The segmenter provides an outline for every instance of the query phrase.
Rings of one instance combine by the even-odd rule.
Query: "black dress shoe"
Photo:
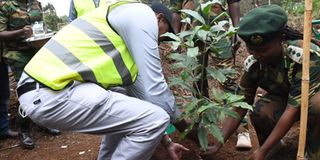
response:
[[[25,132],[21,132],[20,134],[19,132],[20,143],[21,141],[22,148],[27,149],[33,149],[34,147],[34,143],[29,133]]]
[[[0,139],[17,138],[16,137],[18,136],[18,132],[13,131],[10,129],[9,128],[6,134],[0,135]]]
[[[61,134],[60,130],[52,128],[42,127],[44,126],[39,126],[41,130],[42,130],[49,134],[54,135],[60,135]]]

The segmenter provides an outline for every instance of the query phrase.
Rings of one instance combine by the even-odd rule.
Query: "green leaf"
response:
[[[220,32],[225,31],[225,28],[221,27],[223,26],[217,25],[213,25],[210,29],[211,32]]]
[[[200,99],[196,99],[196,98],[193,100],[184,107],[185,108],[185,112],[190,112],[191,110],[195,109],[196,106],[197,108],[198,103],[202,100]]]
[[[208,119],[211,123],[216,123],[217,121],[217,117],[214,115],[216,115],[213,109],[209,109],[211,110],[206,110],[205,115],[206,119],[207,117]]]
[[[187,9],[184,9],[180,10],[180,11],[187,14],[191,16],[203,24],[205,24],[205,21],[203,17],[197,12],[192,10]]]
[[[211,21],[210,24],[214,24],[216,21],[216,23],[224,19],[226,18],[224,17],[229,17],[229,15],[225,12],[223,12],[220,14]]]
[[[191,19],[188,17],[185,18],[181,20],[182,23],[186,23],[190,25],[193,25],[191,23]]]
[[[184,81],[189,77],[189,73],[185,71],[183,71],[180,75],[182,80],[184,80]]]
[[[217,48],[219,48],[220,51],[217,57],[223,59],[232,58],[232,47],[230,39],[226,37],[223,38],[219,39],[221,40],[218,40],[216,44]]]
[[[200,107],[197,112],[200,113],[201,113],[209,109],[211,109],[215,107],[215,105],[218,105],[215,103],[207,103],[209,104],[205,104]]]
[[[235,102],[237,103],[232,103],[233,106],[242,108],[247,109],[252,111],[253,110],[252,105],[247,104],[249,103],[243,102]]]
[[[224,93],[220,90],[218,89],[214,89],[216,90],[212,90],[212,94],[215,100],[220,103],[224,103],[223,102],[225,98],[225,97]]]
[[[185,37],[193,34],[193,31],[187,30],[188,31],[183,31],[178,34],[178,36],[182,39]]]
[[[195,48],[188,48],[187,51],[187,55],[190,57],[195,57],[199,55],[199,48],[197,47],[193,47]]]
[[[244,99],[244,96],[240,95],[233,94],[231,93],[227,93],[227,97],[228,103],[232,103],[240,101]]]
[[[174,70],[183,69],[185,68],[185,64],[184,66],[183,62],[178,62],[173,64],[169,67]]]
[[[235,75],[236,77],[238,72],[236,72],[238,71],[233,68],[229,67],[227,67],[229,68],[225,68],[219,69],[220,71],[221,72],[225,75],[232,76],[230,77],[235,77],[236,79]]]
[[[180,42],[181,41],[179,37],[176,35],[170,32],[167,32],[163,34],[162,33],[161,37],[168,37],[175,40],[176,41]]]
[[[181,44],[181,42],[175,41],[169,41],[167,42],[173,44],[171,45],[171,49],[174,51],[176,51]]]
[[[204,148],[202,149],[207,150],[208,146],[208,140],[206,131],[205,127],[202,126],[198,128],[198,138],[201,148]]]
[[[224,143],[224,139],[223,135],[221,131],[218,127],[217,125],[213,124],[209,125],[206,126],[206,127],[209,131],[219,142]]]
[[[223,108],[222,110],[224,113],[225,114],[229,116],[234,118],[235,119],[240,120],[240,117],[238,113],[229,108]]]
[[[201,7],[202,15],[204,15],[204,17],[209,17],[211,13],[211,8],[213,3],[210,1],[209,1],[205,3],[200,5]]]
[[[223,73],[216,69],[212,67],[208,67],[207,70],[208,74],[213,78],[217,80],[221,83],[225,82],[227,78],[226,77]]]
[[[202,41],[205,42],[206,41],[208,36],[210,32],[209,31],[201,30],[203,29],[199,30],[197,33],[197,37]]]
[[[178,61],[185,61],[186,57],[186,55],[185,54],[177,53],[171,53],[168,57],[171,59]]]
[[[191,37],[187,37],[187,41],[184,43],[189,47],[194,47],[194,44],[193,37],[189,36]]]
[[[170,86],[174,86],[178,85],[187,90],[193,93],[194,94],[198,93],[197,92],[196,89],[194,89],[192,85],[187,83],[181,79],[176,77],[169,77],[170,84],[168,85]]]
[[[238,29],[237,27],[230,26],[227,32],[227,36],[230,37],[236,34]]]

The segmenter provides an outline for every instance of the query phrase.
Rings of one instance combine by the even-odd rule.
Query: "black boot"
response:
[[[22,148],[27,149],[33,149],[34,147],[34,143],[31,137],[29,132],[21,132],[19,133],[19,137],[21,144]]]
[[[19,118],[18,122],[20,125],[20,130],[19,137],[21,144],[22,148],[27,149],[33,149],[34,147],[34,143],[30,133],[31,129],[31,121],[30,119],[26,117],[27,118],[22,118],[20,115]]]
[[[48,128],[43,126],[39,126],[40,130],[42,130],[49,134],[54,135],[60,135],[61,134],[60,130],[52,128]]]

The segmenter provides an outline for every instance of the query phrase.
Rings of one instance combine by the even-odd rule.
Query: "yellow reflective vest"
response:
[[[100,0],[98,6],[95,5],[94,0],[73,0],[73,2],[75,9],[77,13],[77,17],[79,17],[92,10],[93,10],[98,7],[102,5],[100,4],[104,4],[106,0]]]
[[[61,90],[73,80],[96,83],[106,88],[113,86],[127,85],[131,84],[135,81],[138,71],[133,59],[126,46],[123,40],[109,25],[106,19],[108,12],[108,10],[120,5],[128,3],[129,2],[118,2],[114,4],[99,7],[93,11],[75,20],[61,30],[46,43],[36,54],[25,67],[25,72],[39,82],[55,90]]]

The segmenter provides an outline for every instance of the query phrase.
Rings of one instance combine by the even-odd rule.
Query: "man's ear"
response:
[[[165,21],[165,17],[163,13],[156,13],[156,15],[158,22],[162,22]]]

